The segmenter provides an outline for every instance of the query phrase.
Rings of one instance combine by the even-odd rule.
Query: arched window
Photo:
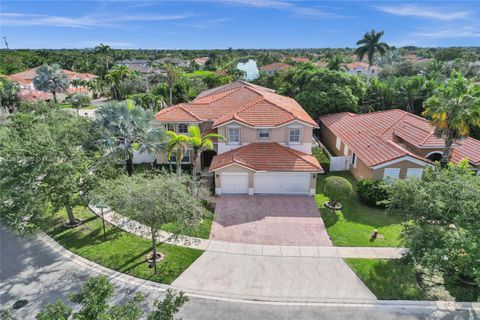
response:
[[[429,159],[431,161],[436,162],[441,160],[442,158],[442,153],[437,151],[436,152],[432,152],[427,155],[427,159]]]

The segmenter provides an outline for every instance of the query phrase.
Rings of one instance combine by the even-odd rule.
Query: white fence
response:
[[[350,169],[350,157],[348,156],[331,156],[330,159],[330,171],[346,171]]]

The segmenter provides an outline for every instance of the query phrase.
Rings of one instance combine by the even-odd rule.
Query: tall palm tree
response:
[[[416,102],[423,101],[426,97],[430,95],[435,85],[432,80],[428,80],[422,76],[415,76],[411,77],[406,77],[398,78],[397,82],[398,92],[397,92],[402,104],[405,103],[407,111],[413,113]]]
[[[181,134],[177,134],[172,131],[167,131],[168,140],[166,145],[167,157],[171,167],[171,155],[175,154],[176,170],[177,175],[181,175],[181,164],[188,146],[189,138],[188,136]]]
[[[173,105],[173,88],[176,81],[180,73],[179,69],[176,67],[170,64],[165,64],[165,69],[167,73],[167,83],[169,90],[169,106]]]
[[[68,88],[69,84],[67,75],[63,71],[58,64],[54,64],[51,66],[47,65],[43,65],[39,67],[36,71],[36,75],[33,79],[33,84],[36,89],[40,91],[52,93],[54,98],[54,101],[58,103],[56,93],[65,92]]]
[[[213,139],[222,140],[226,139],[222,135],[213,133],[208,133],[202,132],[198,126],[191,126],[188,128],[189,136],[189,143],[193,150],[193,176],[196,180],[200,167],[199,160],[202,152],[207,150],[211,150],[214,148],[213,143]]]
[[[105,70],[109,70],[110,69],[109,62],[109,57],[112,50],[111,51],[111,47],[102,43],[100,45],[94,48],[94,52],[103,56],[105,60]]]
[[[110,69],[105,76],[105,81],[107,82],[111,89],[113,99],[117,100],[121,100],[124,98],[123,89],[123,84],[125,80],[134,78],[137,74],[124,65],[119,66],[115,66]]]
[[[345,68],[344,65],[345,61],[345,57],[341,54],[334,54],[327,57],[327,67],[329,70],[340,71]]]
[[[97,109],[95,113],[95,127],[100,133],[101,137],[97,142],[107,147],[106,156],[120,157],[125,162],[128,175],[131,176],[134,170],[133,165],[133,156],[135,151],[142,153],[147,152],[151,154],[155,154],[165,149],[164,133],[162,129],[151,127],[154,120],[154,114],[136,105],[131,100],[122,102],[111,101]]]
[[[367,82],[371,81],[370,80],[370,72],[373,65],[374,57],[376,53],[383,55],[390,47],[385,43],[380,41],[381,37],[384,35],[384,31],[378,32],[374,30],[365,33],[363,38],[356,43],[358,47],[355,51],[355,53],[358,57],[360,61],[366,56],[367,56],[369,66],[367,76]]]
[[[426,100],[424,104],[425,108],[424,115],[431,118],[431,122],[436,128],[436,136],[445,138],[445,148],[442,156],[441,163],[443,167],[447,166],[452,152],[452,146],[455,141],[468,137],[470,129],[474,127],[480,127],[480,88],[474,85],[460,73],[455,72],[447,82],[439,85],[433,96]]]

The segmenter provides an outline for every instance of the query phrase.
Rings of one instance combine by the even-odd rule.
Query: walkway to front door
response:
[[[212,227],[210,239],[251,244],[274,245],[319,246],[332,246],[324,224],[313,197],[305,196],[268,196],[264,195],[246,196],[217,196],[214,221]]]

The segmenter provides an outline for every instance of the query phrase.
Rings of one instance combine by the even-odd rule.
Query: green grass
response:
[[[214,72],[206,70],[197,70],[197,71],[186,73],[185,72],[185,76],[190,77],[202,77],[208,75],[215,73]]]
[[[63,104],[59,104],[59,105],[61,109],[72,109],[74,108],[73,105],[72,105],[68,103],[61,103]],[[96,109],[97,107],[93,105],[89,105],[89,106],[83,107],[80,109]]]
[[[144,260],[145,256],[151,251],[151,241],[128,233],[107,224],[106,232],[108,241],[103,242],[103,237],[101,220],[88,209],[83,207],[76,207],[74,211],[76,218],[84,221],[81,225],[72,229],[64,228],[63,224],[66,220],[66,212],[63,210],[54,215],[44,229],[49,235],[65,248],[87,259],[112,269],[140,278],[163,283],[170,284],[204,252],[199,250],[164,244],[157,245],[158,251],[165,255],[164,259],[158,263],[158,272],[155,276],[151,268],[150,270]]]
[[[399,217],[387,214],[386,210],[370,207],[362,204],[356,194],[356,187],[357,183],[354,177],[348,172],[331,172],[317,177],[317,193],[315,198],[328,232],[334,245],[339,246],[360,246],[383,247],[394,247],[401,246],[401,233],[403,229],[402,224],[403,220]],[[329,199],[322,193],[324,180],[330,176],[340,176],[349,180],[353,185],[354,193],[350,199],[342,202],[343,209],[335,212],[325,208],[324,203]],[[374,229],[378,229],[382,237],[371,242],[371,235]]]
[[[388,300],[448,300],[473,302],[480,301],[480,288],[462,284],[454,280],[454,277],[438,273],[434,274],[429,274],[402,259],[398,260],[362,259],[345,259],[346,262],[379,299]]]
[[[208,212],[205,217],[199,225],[192,227],[183,228],[179,233],[186,236],[195,237],[205,239],[209,239],[210,232],[212,224],[212,214]],[[171,232],[175,233],[179,228],[173,223],[169,223],[163,225],[161,229],[165,231]]]

